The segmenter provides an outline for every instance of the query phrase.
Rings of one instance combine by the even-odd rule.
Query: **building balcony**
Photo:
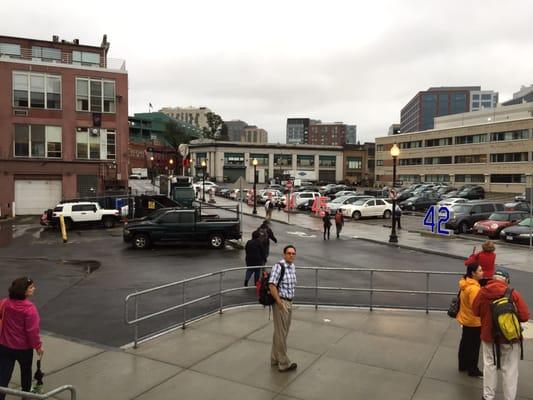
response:
[[[0,61],[9,62],[16,62],[46,65],[54,65],[58,66],[65,65],[71,65],[85,69],[106,70],[116,70],[126,72],[126,65],[125,60],[121,59],[108,58],[100,56],[98,61],[90,62],[74,60],[72,54],[68,52],[53,53],[47,54],[37,54],[32,49],[26,48],[21,48],[19,54],[6,53],[0,52]]]

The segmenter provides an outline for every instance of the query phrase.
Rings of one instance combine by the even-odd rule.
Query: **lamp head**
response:
[[[257,166],[258,164],[258,160],[254,158],[252,162],[253,166]]]
[[[201,166],[204,167],[206,167],[206,161],[204,160],[201,161]]]
[[[396,143],[394,143],[390,151],[391,156],[394,157],[398,157],[400,153],[400,150]]]
[[[171,165],[174,163],[173,159],[170,159],[169,162]]]

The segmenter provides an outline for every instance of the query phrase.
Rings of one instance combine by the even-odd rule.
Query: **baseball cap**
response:
[[[510,274],[508,270],[506,268],[500,267],[501,268],[497,268],[494,274],[495,275],[501,276],[507,279],[508,280],[510,280]]]

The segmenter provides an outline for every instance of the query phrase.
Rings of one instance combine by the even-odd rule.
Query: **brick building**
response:
[[[0,36],[0,145],[0,210],[2,214],[37,214],[53,206],[62,199],[102,194],[107,191],[127,189],[128,125],[128,77],[124,61],[107,58],[110,45],[105,35],[100,46],[80,45],[78,40],[64,41],[55,36],[52,41]]]

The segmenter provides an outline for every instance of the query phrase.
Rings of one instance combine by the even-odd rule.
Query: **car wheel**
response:
[[[150,247],[151,243],[150,237],[147,234],[141,233],[134,235],[133,242],[133,244],[136,249],[145,249]]]
[[[114,218],[110,217],[104,217],[102,221],[103,225],[106,229],[112,228],[115,224],[115,222]]]
[[[387,219],[391,218],[392,213],[390,212],[392,211],[386,210],[385,210],[383,214],[383,218]]]
[[[358,211],[354,211],[352,215],[352,218],[355,220],[359,220],[361,217],[361,213]]]
[[[215,249],[220,249],[224,247],[225,243],[225,239],[223,235],[221,234],[214,234],[210,236],[209,241],[210,246]]]
[[[468,224],[466,222],[462,222],[459,226],[459,231],[462,233],[468,233],[469,229]]]

